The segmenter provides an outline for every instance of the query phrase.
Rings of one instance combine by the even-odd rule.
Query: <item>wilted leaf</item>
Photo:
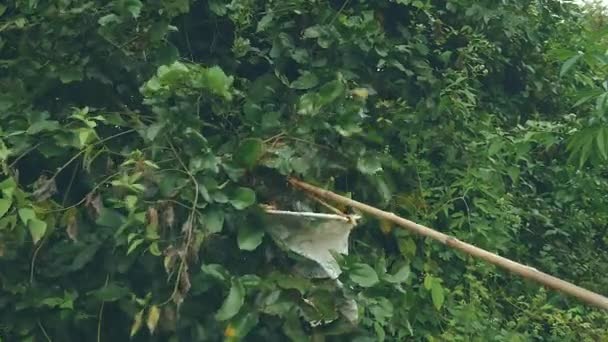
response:
[[[103,206],[101,200],[101,196],[98,194],[96,194],[91,193],[86,196],[85,201],[85,206],[89,208],[92,214],[92,216],[97,217],[101,214],[101,211]]]
[[[155,305],[154,305],[149,308],[146,323],[151,335],[153,335],[157,326],[160,316],[160,309]]]
[[[144,310],[140,310],[134,317],[134,320],[131,327],[130,333],[130,337],[132,337],[136,335],[141,328],[143,320],[143,318]]]
[[[75,215],[70,215],[67,221],[66,232],[69,238],[73,241],[77,241],[78,237],[78,230],[77,219]]]

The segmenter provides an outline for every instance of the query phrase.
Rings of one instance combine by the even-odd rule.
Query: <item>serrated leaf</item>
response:
[[[32,237],[33,241],[34,245],[35,244],[45,235],[47,228],[47,223],[44,221],[34,218],[28,221],[27,226],[28,224],[28,229]]]
[[[578,61],[584,55],[580,54],[578,54],[572,57],[562,64],[559,75],[561,77],[565,75]]]
[[[153,335],[157,326],[159,320],[160,314],[160,309],[155,305],[154,305],[149,308],[147,317],[146,324],[151,335]]]
[[[292,89],[305,90],[315,87],[318,83],[319,81],[316,75],[310,72],[305,72],[294,81],[292,82],[290,86]]]
[[[265,234],[264,230],[258,229],[251,225],[246,225],[238,230],[237,236],[237,240],[239,249],[248,251],[252,251],[256,249],[262,242]]]
[[[373,286],[379,282],[378,276],[375,270],[370,266],[366,264],[361,263],[357,263],[350,269],[349,276],[352,281],[363,287],[369,287]]]
[[[252,205],[256,202],[256,194],[252,189],[244,187],[239,187],[233,191],[232,195],[229,201],[236,210],[242,210]]]
[[[0,218],[1,218],[7,213],[11,206],[12,202],[11,200],[7,199],[0,199]]]
[[[432,300],[434,305],[437,310],[440,310],[443,305],[445,299],[445,295],[443,286],[441,285],[439,281],[434,281],[431,287],[431,294]]]
[[[242,167],[251,168],[256,165],[258,161],[264,153],[264,144],[261,139],[253,138],[243,140],[237,149],[234,155],[234,159],[237,164]]]
[[[215,315],[215,318],[220,321],[224,321],[229,319],[235,316],[239,311],[244,304],[245,294],[245,290],[241,282],[237,279],[233,279],[231,283],[231,287],[228,295],[225,299],[222,305],[218,311]]]

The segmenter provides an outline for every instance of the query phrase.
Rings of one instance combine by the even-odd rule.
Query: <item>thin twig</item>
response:
[[[121,173],[122,172],[116,172],[107,177],[100,182],[90,191],[79,201],[76,203],[70,206],[57,209],[47,210],[43,210],[44,213],[49,213],[65,211],[76,207],[85,202],[88,196],[89,196],[96,192],[100,187],[104,185],[111,179],[115,177]]]
[[[332,206],[328,203],[314,195],[308,193],[307,195],[314,200],[325,207],[329,210],[333,212],[337,215],[344,217],[345,217],[349,216],[347,215],[338,209]]]
[[[42,144],[40,143],[38,143],[36,144],[25,151],[14,160],[8,165],[9,169],[13,167],[17,162],[30,153],[36,149]]]
[[[118,133],[98,141],[86,147],[78,152],[55,172],[51,179],[55,179],[63,170],[79,157],[84,153],[85,153],[88,147],[95,146],[103,143],[118,137],[131,133],[135,131],[135,129],[129,129],[129,130]]]
[[[65,206],[69,193],[70,192],[72,187],[75,180],[75,177],[77,173],[78,169],[78,167],[74,167],[74,169],[71,176],[70,181],[65,191],[62,202],[62,206]]]
[[[264,210],[267,214],[274,215],[279,215],[292,216],[308,218],[317,218],[322,219],[337,220],[341,221],[350,222],[349,218],[342,215],[338,215],[322,213],[308,212],[299,212],[279,210],[269,209]]]
[[[97,342],[101,342],[101,329],[103,314],[104,307],[105,305],[105,301],[102,301],[99,312],[98,316],[97,337]],[[107,274],[106,277],[104,288],[107,287],[107,286],[109,282],[109,274]]]
[[[38,320],[37,323],[43,334],[48,342],[52,342],[52,340],[46,331],[40,320]]]
[[[34,281],[35,263],[36,265],[37,256],[42,247],[48,238],[48,235],[45,235],[43,239],[41,240],[39,245],[36,248],[32,256],[32,258],[30,264],[30,277],[29,282],[30,280],[30,285],[33,285]]]
[[[171,296],[164,302],[159,305],[164,305],[170,302],[174,297],[177,292],[178,292],[182,274],[184,271],[186,265],[187,251],[191,244],[193,227],[194,219],[197,208],[199,191],[199,184],[194,176],[187,167],[177,152],[177,151],[169,139],[167,139],[167,143],[171,148],[175,157],[184,170],[188,175],[192,181],[195,187],[195,191],[193,203],[191,208],[191,212],[188,218],[188,228],[186,240],[186,251],[182,257],[179,266],[175,284]]]

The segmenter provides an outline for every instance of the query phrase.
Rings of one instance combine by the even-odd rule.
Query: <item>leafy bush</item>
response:
[[[0,338],[7,341],[71,341],[110,340],[175,341],[240,340],[345,340],[556,341],[605,339],[608,315],[380,222],[368,217],[352,234],[350,255],[338,257],[342,267],[341,286],[327,280],[305,278],[293,270],[294,257],[278,248],[265,231],[267,224],[258,204],[271,204],[282,209],[323,209],[287,186],[285,176],[294,175],[428,225],[602,293],[608,286],[607,178],[600,166],[606,158],[605,89],[600,91],[607,61],[588,18],[578,7],[558,0],[518,1],[425,0],[343,1],[174,0],[50,1],[14,0],[0,5],[0,159],[3,175],[0,185]],[[357,321],[350,320],[341,297],[358,303]]]

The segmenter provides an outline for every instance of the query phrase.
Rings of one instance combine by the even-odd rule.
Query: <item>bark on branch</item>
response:
[[[573,296],[587,303],[608,311],[608,298],[558,278],[542,272],[523,264],[518,263],[482,249],[435,230],[374,207],[339,195],[327,190],[323,189],[317,187],[290,177],[289,183],[293,186],[299,189],[313,194],[321,198],[352,207],[371,215],[394,223],[413,232],[438,241],[450,247],[503,268],[524,278],[533,280],[543,285],[566,294]]]

